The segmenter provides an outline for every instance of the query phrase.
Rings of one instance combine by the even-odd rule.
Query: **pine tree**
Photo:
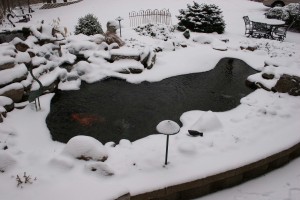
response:
[[[82,33],[82,34],[89,35],[99,34],[103,34],[103,31],[101,25],[96,17],[92,14],[87,14],[86,16],[79,18],[78,24],[76,25],[75,30],[75,35]]]
[[[178,17],[177,15],[177,17],[179,21],[178,26],[178,30],[184,31],[184,30],[188,29],[195,32],[202,32],[209,33],[216,32],[220,34],[224,32],[225,28],[225,23],[223,19],[222,12],[219,8],[219,7],[213,4],[199,4],[195,2],[194,1],[194,5],[190,5],[190,4],[187,5],[188,9],[183,9],[179,10],[180,14]]]

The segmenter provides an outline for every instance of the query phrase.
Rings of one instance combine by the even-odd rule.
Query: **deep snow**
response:
[[[104,162],[78,160],[65,153],[65,144],[53,142],[45,121],[53,94],[41,96],[42,111],[35,112],[33,105],[28,105],[24,109],[11,111],[0,125],[0,147],[8,146],[7,150],[0,152],[0,168],[6,173],[0,173],[0,199],[8,200],[29,199],[112,199],[127,192],[133,195],[215,174],[259,160],[300,142],[299,128],[300,108],[299,98],[285,94],[273,93],[260,89],[241,99],[241,105],[234,109],[226,112],[214,113],[199,111],[188,111],[181,116],[183,126],[177,135],[170,137],[169,158],[170,165],[163,167],[165,144],[165,135],[152,135],[134,142],[122,140],[114,148],[111,142],[104,145],[109,158]],[[248,38],[244,36],[244,23],[241,16],[262,16],[267,9],[260,3],[244,0],[232,0],[222,1],[212,0],[200,1],[218,4],[222,10],[226,24],[226,32],[222,35],[192,33],[191,39],[185,40],[181,34],[176,31],[173,42],[185,42],[188,48],[176,48],[176,52],[170,47],[170,43],[148,37],[140,36],[129,27],[128,12],[142,9],[169,8],[173,17],[173,24],[177,23],[175,16],[180,8],[186,8],[186,3],[193,1],[172,0],[158,1],[127,0],[126,2],[119,0],[84,0],[83,2],[50,10],[36,10],[31,21],[27,25],[34,25],[38,21],[43,19],[47,25],[59,17],[61,26],[66,26],[71,33],[78,19],[88,13],[97,15],[104,28],[107,21],[120,16],[126,19],[122,22],[124,34],[123,39],[135,38],[137,43],[152,47],[161,46],[166,50],[157,54],[157,62],[151,70],[145,70],[140,74],[116,74],[110,64],[103,62],[104,55],[85,39],[73,36],[69,39],[74,48],[88,47],[94,56],[90,57],[92,64],[79,63],[75,68],[86,71],[85,77],[81,77],[82,81],[93,82],[108,76],[118,76],[136,84],[142,81],[159,81],[170,76],[211,70],[222,57],[233,57],[242,59],[255,69],[262,70],[273,70],[278,77],[282,72],[300,76],[300,46],[299,33],[288,33],[285,42]],[[208,126],[203,137],[190,137],[187,132],[191,127],[198,126],[198,122]],[[32,177],[32,184],[22,184],[17,188],[16,175],[23,177],[24,172]],[[299,173],[290,183],[296,188],[290,199],[297,197]],[[80,83],[60,84],[61,89],[79,89]],[[255,52],[240,50],[240,46],[260,46]],[[65,73],[56,71],[44,78],[45,83],[55,76]],[[264,69],[265,62],[280,66],[275,68]],[[56,60],[42,68],[52,67],[62,60]],[[220,45],[228,51],[213,50]],[[64,59],[75,59],[69,54],[65,54]],[[229,39],[229,43],[220,43],[220,39]],[[299,167],[299,162],[290,166]],[[253,198],[246,195],[239,198]],[[35,60],[37,65],[43,61]],[[1,77],[0,82],[7,80]],[[20,55],[19,59],[27,59]],[[228,199],[236,199],[229,195]],[[18,75],[19,71],[11,74]],[[275,83],[266,83],[271,86]],[[282,172],[280,176],[286,176]],[[38,69],[33,73],[38,73]]]

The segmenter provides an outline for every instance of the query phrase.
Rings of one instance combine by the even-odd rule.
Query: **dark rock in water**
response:
[[[189,134],[192,136],[199,136],[203,137],[203,132],[201,132],[194,130],[188,130]]]
[[[262,75],[263,78],[269,80],[274,78],[274,74],[270,74],[264,73]]]

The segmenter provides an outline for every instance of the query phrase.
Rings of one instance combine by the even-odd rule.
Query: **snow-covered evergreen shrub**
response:
[[[289,19],[290,15],[288,11],[287,11],[282,7],[275,7],[273,8],[272,8],[265,14],[267,18],[274,19],[284,20],[284,21],[288,19]]]
[[[183,31],[187,29],[188,29],[195,32],[200,32],[209,33],[216,32],[220,34],[224,32],[225,28],[225,23],[223,19],[222,11],[219,8],[219,7],[213,4],[199,4],[195,2],[194,1],[194,5],[190,5],[190,4],[187,5],[188,9],[179,9],[180,15],[178,16],[177,17],[179,21],[178,26],[178,30]]]
[[[266,13],[266,17],[268,18],[275,19],[279,19],[287,22],[286,23],[286,24],[290,24],[293,21],[298,18],[298,19],[293,26],[293,28],[300,30],[300,21],[299,23],[300,17],[300,7],[299,3],[292,3],[282,7],[276,7],[272,8]]]
[[[103,34],[103,31],[100,23],[99,22],[97,17],[92,14],[87,14],[86,16],[79,18],[78,23],[75,27],[75,35],[82,33],[83,34],[88,35]]]

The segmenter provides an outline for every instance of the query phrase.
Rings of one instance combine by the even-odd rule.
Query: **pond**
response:
[[[253,91],[245,85],[246,77],[257,72],[241,60],[230,58],[223,58],[218,63],[216,67],[212,70],[207,72],[182,75],[165,79],[159,82],[143,82],[139,84],[132,84],[122,80],[111,78],[92,84],[83,83],[80,90],[74,91],[58,91],[53,98],[51,102],[51,110],[46,120],[49,129],[54,140],[66,143],[71,138],[77,135],[88,135],[96,138],[103,143],[113,141],[117,143],[121,139],[126,139],[133,141],[157,133],[155,127],[160,121],[168,119],[176,121],[180,124],[179,118],[184,112],[192,110],[215,111],[226,111],[234,108],[240,104],[240,99]]]

